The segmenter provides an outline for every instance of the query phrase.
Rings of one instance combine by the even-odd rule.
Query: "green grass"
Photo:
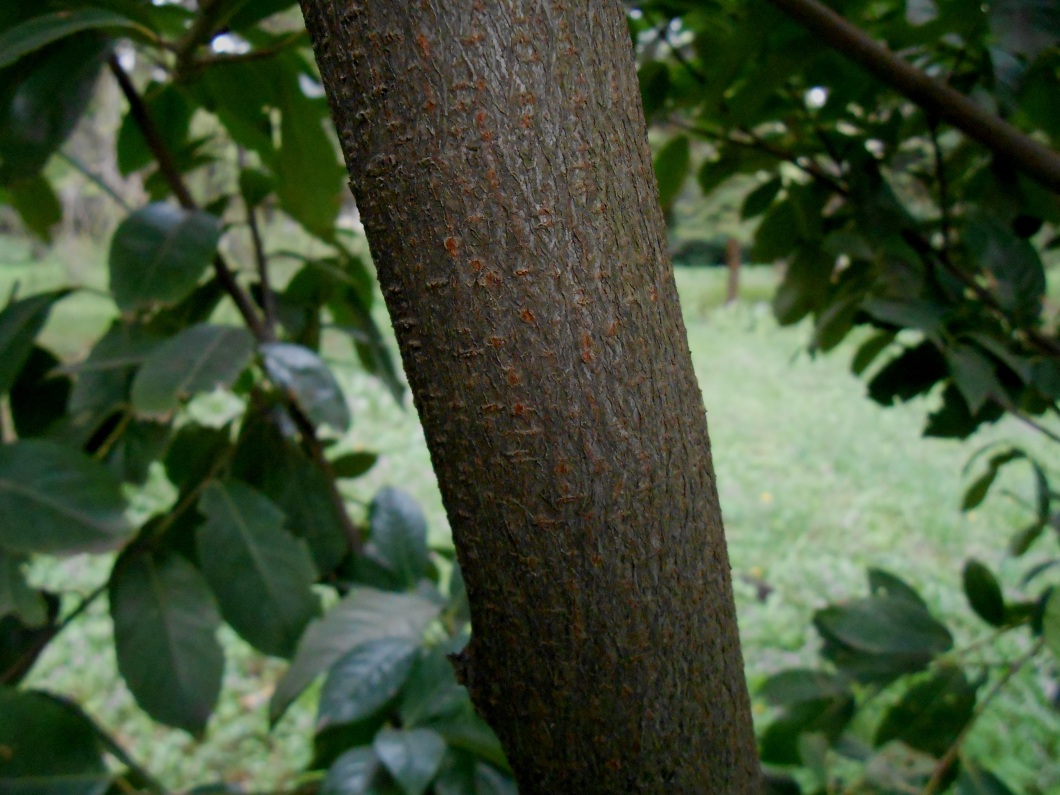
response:
[[[747,667],[752,686],[780,667],[815,662],[817,640],[809,623],[813,610],[832,600],[865,594],[865,566],[889,567],[920,589],[933,609],[956,627],[959,645],[986,632],[971,618],[959,588],[963,558],[973,555],[1001,568],[1005,586],[1014,586],[1022,568],[1002,556],[1007,537],[1024,517],[1019,508],[996,498],[974,514],[960,515],[961,468],[972,450],[989,439],[1011,438],[1034,445],[1039,443],[1023,425],[1006,423],[967,445],[919,438],[927,402],[883,409],[866,400],[864,384],[847,373],[851,345],[814,360],[802,352],[807,329],[777,329],[766,304],[775,279],[771,268],[746,269],[740,303],[723,308],[724,269],[679,270],[678,280],[694,361],[708,410],[716,470],[729,541]],[[37,666],[29,683],[75,696],[169,787],[176,789],[219,778],[261,790],[287,784],[308,758],[313,698],[303,699],[273,733],[267,732],[266,701],[283,664],[259,658],[228,631],[223,638],[230,655],[222,701],[204,743],[157,726],[140,713],[115,671],[109,621],[101,604],[54,642]],[[378,451],[382,457],[372,473],[346,487],[357,511],[382,484],[396,484],[412,492],[426,508],[434,544],[448,544],[448,528],[415,412],[398,407],[373,380],[354,367],[348,344],[331,344],[325,351],[339,367],[355,420],[343,447]],[[1055,768],[1060,719],[1042,704],[1035,672],[1029,670],[994,707],[972,736],[972,747],[989,755],[1012,784],[1060,787],[1060,774]],[[57,309],[43,339],[68,356],[83,352],[113,314],[106,301],[92,294],[67,299]],[[40,561],[33,571],[38,582],[87,590],[107,577],[107,560],[82,556],[57,563]],[[19,277],[25,293],[52,286],[71,274],[58,260],[7,265],[13,254],[0,245],[0,290]],[[773,590],[764,602],[757,601],[751,580],[765,582]],[[98,267],[86,267],[81,282],[101,286]],[[1007,486],[1025,492],[1021,479],[1008,477]],[[994,657],[1013,649],[985,647]]]

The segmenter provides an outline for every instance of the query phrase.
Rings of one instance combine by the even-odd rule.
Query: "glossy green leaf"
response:
[[[132,382],[131,395],[133,406],[139,413],[150,416],[165,416],[177,408],[180,402],[198,393],[231,386],[251,361],[254,344],[253,337],[242,327],[201,324],[190,328],[156,347],[147,358]]]
[[[0,618],[10,615],[17,617],[23,624],[29,627],[42,626],[47,620],[47,605],[40,594],[28,585],[22,572],[23,559],[0,549]]]
[[[110,287],[117,305],[124,310],[145,308],[157,303],[173,303],[183,298],[193,290],[214,257],[220,234],[220,224],[216,217],[201,211],[190,211],[165,203],[150,204],[127,217],[114,233],[109,256]]]
[[[879,747],[893,740],[900,740],[910,747],[940,758],[962,732],[972,717],[975,708],[977,687],[969,683],[961,669],[947,665],[936,670],[930,678],[914,685],[886,713],[876,732],[874,744]]]
[[[305,627],[319,612],[319,602],[311,587],[317,575],[305,543],[283,529],[284,514],[271,501],[250,487],[237,482],[220,483],[215,481],[207,486],[199,502],[199,510],[207,519],[196,531],[197,546],[203,572],[220,605],[225,620],[247,641],[266,654],[284,657],[292,655]]]
[[[50,182],[43,174],[38,174],[7,185],[7,192],[12,206],[16,209],[27,229],[42,241],[51,242],[53,227],[61,221],[63,210],[61,203]]]
[[[365,474],[374,466],[378,459],[378,454],[373,452],[360,451],[343,455],[331,462],[332,469],[336,477],[343,478],[356,478]]]
[[[358,747],[350,750],[338,757],[330,768],[320,787],[319,795],[377,795],[377,790],[373,788],[373,782],[381,768],[381,764],[374,750],[370,747]]]
[[[815,614],[814,623],[822,633],[859,651],[874,654],[896,654],[911,653],[940,654],[952,647],[952,637],[946,627],[933,618],[925,608],[902,598],[888,596],[852,600],[842,604],[826,607]]]
[[[12,795],[103,795],[108,789],[112,777],[105,763],[95,727],[81,711],[45,693],[0,687],[0,746],[4,751],[0,756],[0,791]]]
[[[326,424],[339,431],[348,429],[350,422],[350,413],[343,393],[332,371],[317,354],[305,347],[289,343],[270,343],[259,346],[266,370],[273,381],[291,395],[314,424]]]
[[[411,588],[423,577],[430,562],[427,540],[427,525],[421,509],[414,499],[403,491],[390,487],[385,487],[378,492],[369,508],[370,540],[369,553],[374,556],[396,575],[404,586]]]
[[[680,192],[688,175],[691,159],[690,138],[685,135],[678,135],[661,148],[653,161],[658,184],[660,205],[665,213],[670,209]]]
[[[0,396],[10,390],[34,347],[35,338],[43,327],[55,302],[67,295],[68,291],[60,290],[35,295],[8,304],[0,313]]]
[[[3,80],[14,82],[11,91],[0,80],[0,184],[12,184],[36,176],[73,130],[91,100],[99,72],[111,50],[112,42],[108,37],[93,31],[86,31],[69,37],[37,52],[4,70]]]
[[[45,553],[59,554],[110,549],[125,541],[132,533],[124,517],[124,501],[119,484],[103,466],[77,451],[46,441],[24,440],[0,446],[0,548],[16,554]]]
[[[438,772],[446,750],[446,744],[443,738],[434,731],[420,728],[407,730],[385,730],[377,733],[373,747],[379,759],[398,783],[406,795],[423,795]]]
[[[310,624],[299,643],[297,652],[291,666],[279,682],[270,702],[270,719],[273,723],[279,719],[293,700],[317,677],[350,651],[367,642],[384,638],[404,638],[419,641],[428,625],[440,613],[437,605],[418,595],[378,591],[370,588],[355,588],[322,618]]]
[[[159,558],[138,550],[121,556],[115,565],[109,586],[110,608],[119,670],[140,706],[157,721],[200,736],[219,696],[225,657],[215,634],[221,619],[203,576],[179,554]]]
[[[963,572],[963,588],[970,605],[977,615],[992,626],[1004,626],[1006,622],[1006,607],[1000,586],[990,569],[977,559],[969,559],[965,564]]]
[[[0,68],[7,67],[25,55],[60,39],[85,30],[104,28],[138,28],[137,23],[122,15],[106,9],[89,7],[56,11],[36,16],[0,34]]]
[[[369,716],[382,707],[396,695],[408,677],[420,645],[418,639],[405,637],[377,639],[358,646],[340,659],[329,669],[318,707],[317,728],[321,730],[330,726],[353,723]]]

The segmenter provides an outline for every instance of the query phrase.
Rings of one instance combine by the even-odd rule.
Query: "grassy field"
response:
[[[778,329],[766,304],[775,279],[770,269],[746,269],[741,301],[723,308],[724,272],[720,269],[680,270],[678,280],[693,356],[708,412],[721,499],[726,521],[748,672],[752,686],[780,667],[815,661],[817,641],[809,622],[812,611],[830,600],[865,594],[865,566],[890,568],[920,589],[933,609],[956,627],[959,646],[987,633],[970,615],[959,588],[963,558],[973,555],[1001,569],[1006,587],[1015,586],[1023,566],[1003,558],[1006,539],[1025,517],[1015,503],[994,499],[973,514],[960,515],[961,467],[973,450],[988,440],[1002,438],[1037,444],[1022,424],[1005,423],[967,444],[920,439],[919,432],[929,401],[882,410],[864,398],[865,385],[847,372],[851,345],[813,360],[803,352],[806,328]],[[175,790],[218,778],[262,790],[285,784],[307,760],[313,696],[303,699],[273,733],[267,731],[265,704],[282,664],[257,657],[229,631],[224,640],[232,653],[221,705],[204,742],[155,726],[138,711],[115,672],[109,622],[102,606],[55,642],[32,673],[31,684],[75,696],[131,749],[134,756]],[[353,367],[350,349],[336,345],[327,351],[340,368],[355,420],[344,446],[378,451],[382,456],[374,471],[348,488],[354,504],[364,504],[378,487],[392,482],[413,492],[428,512],[434,544],[448,545],[448,530],[418,422],[410,409],[398,407],[372,380]],[[986,754],[1013,785],[1060,786],[1060,718],[1041,702],[1039,673],[1028,670],[990,711],[971,737],[972,749]],[[44,334],[44,341],[68,356],[85,351],[112,313],[105,299],[90,293],[63,301]],[[13,249],[0,264],[0,292],[21,279],[23,294],[53,285],[69,272],[59,259],[22,265]],[[75,583],[85,591],[106,578],[107,560],[79,557],[57,564],[41,561],[33,570],[38,583]],[[75,275],[84,283],[101,287],[99,269],[88,263]],[[986,645],[982,654],[992,660],[1014,648]],[[756,582],[772,589],[765,601],[756,599]],[[1007,485],[1018,493],[1027,490],[1020,478],[1009,478]]]

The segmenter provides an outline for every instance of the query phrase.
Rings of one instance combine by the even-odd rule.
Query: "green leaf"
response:
[[[93,95],[98,74],[112,47],[111,39],[96,32],[86,31],[43,49],[5,70],[0,85],[0,183],[5,185],[32,178],[40,172],[51,156],[63,143],[79,121]],[[4,83],[14,87],[7,91]]]
[[[337,478],[356,478],[365,474],[374,466],[378,459],[378,453],[360,451],[343,455],[331,462],[332,470]]]
[[[207,519],[196,531],[197,546],[203,572],[220,605],[225,620],[254,647],[267,654],[283,657],[291,656],[305,627],[319,612],[319,603],[311,587],[317,575],[304,541],[296,539],[283,529],[284,514],[270,500],[248,486],[237,482],[211,482],[199,502],[199,510]]]
[[[465,711],[470,708],[469,696],[465,688],[456,681],[453,666],[442,648],[431,648],[418,658],[403,690],[399,709],[402,725],[413,727],[433,718],[441,717],[459,710]]]
[[[772,764],[795,765],[803,763],[800,747],[800,740],[804,734],[821,734],[834,742],[841,734],[855,714],[855,704],[852,696],[839,694],[835,696],[797,702],[785,710],[780,717],[767,727],[760,740],[760,753],[762,761]]]
[[[104,761],[95,727],[81,711],[45,693],[0,687],[0,748],[5,750],[0,756],[0,792],[16,795],[101,795],[108,790],[111,778]]]
[[[270,720],[275,724],[293,700],[321,673],[358,646],[382,638],[404,638],[420,641],[424,632],[440,611],[437,605],[418,595],[378,591],[370,588],[355,588],[322,618],[310,624],[303,636],[292,664],[278,684],[270,703]]]
[[[353,339],[358,356],[367,371],[381,379],[399,406],[403,405],[405,386],[382,334],[371,314],[369,305],[356,289],[350,287],[340,291],[328,304],[335,320],[337,329],[346,333]]]
[[[319,795],[373,795],[373,780],[382,767],[372,747],[359,747],[350,750],[338,757],[329,770],[319,790]]]
[[[239,178],[240,193],[249,207],[254,208],[262,204],[270,193],[276,189],[274,177],[259,169],[245,168],[240,171]]]
[[[200,324],[189,328],[156,347],[147,358],[133,380],[131,394],[133,406],[139,413],[150,416],[165,416],[177,408],[180,402],[198,393],[232,385],[249,363],[253,354],[254,341],[250,333],[241,327]]]
[[[798,217],[794,204],[789,200],[774,205],[759,224],[751,252],[752,261],[760,263],[772,263],[789,255],[795,248],[800,238]],[[827,271],[831,273],[831,262]]]
[[[1046,284],[1044,267],[1034,247],[993,218],[981,216],[969,220],[965,228],[964,242],[973,261],[985,271],[993,281],[992,290],[1000,305],[1022,322],[1029,322],[1040,315]]]
[[[222,681],[224,655],[215,633],[221,620],[203,576],[182,557],[174,554],[159,558],[142,551],[130,551],[116,562],[109,586],[110,606],[119,670],[140,706],[157,721],[200,737],[217,701]]]
[[[1054,588],[1045,604],[1042,615],[1042,636],[1046,646],[1051,651],[1058,661],[1060,661],[1060,588]]]
[[[471,709],[458,714],[450,715],[431,720],[427,725],[443,737],[450,747],[463,750],[482,758],[503,769],[508,769],[508,764],[499,741],[491,728]]]
[[[956,385],[964,397],[969,408],[973,414],[977,413],[988,400],[999,398],[1006,393],[998,380],[995,371],[995,367],[991,361],[971,346],[958,344],[944,350],[946,359]]]
[[[156,303],[174,303],[190,293],[214,258],[220,235],[220,224],[216,217],[201,211],[190,211],[165,203],[159,202],[150,204],[127,217],[114,233],[109,256],[110,286],[116,302],[122,310],[133,310],[148,307]]]
[[[104,28],[140,28],[133,20],[112,11],[98,8],[82,8],[57,11],[34,17],[0,34],[0,69],[9,66],[25,55],[60,39],[85,30]]]
[[[9,184],[7,188],[11,203],[18,212],[27,228],[42,241],[52,242],[52,228],[62,220],[62,205],[49,180],[43,174],[39,173],[31,177]]]
[[[323,128],[324,113],[310,100],[301,93],[297,80],[284,80],[279,88],[281,113],[281,143],[276,160],[277,193],[281,207],[309,232],[325,240],[330,240],[334,235],[334,225],[340,206],[345,170],[340,164],[334,144]]]
[[[987,495],[1001,468],[1012,461],[1024,458],[1025,454],[1021,450],[1011,449],[992,456],[985,471],[966,488],[961,507],[962,511],[969,511],[979,506]]]
[[[868,568],[868,579],[869,591],[872,596],[886,596],[898,599],[903,599],[920,608],[927,609],[927,605],[917,591],[906,582],[890,572],[877,568]]]
[[[412,497],[403,491],[386,486],[378,492],[369,508],[370,536],[371,545],[369,552],[397,576],[405,587],[413,588],[424,575],[430,562],[427,540],[427,525],[421,509]]]
[[[895,332],[883,331],[872,336],[859,346],[851,363],[851,370],[854,375],[861,376],[876,358],[893,343],[897,336]]]
[[[61,363],[50,351],[35,346],[10,391],[10,410],[15,430],[22,439],[43,435],[52,424],[65,416],[72,385],[70,379],[54,373]]]
[[[665,213],[669,211],[679,194],[688,174],[691,159],[690,140],[687,135],[678,135],[662,147],[653,161],[658,184],[660,205]]]
[[[16,554],[44,553],[65,554],[114,548],[130,536],[131,530],[123,516],[124,502],[119,484],[103,466],[77,451],[49,442],[34,440],[24,440],[0,446],[0,548]]]
[[[317,354],[305,347],[289,343],[269,343],[260,346],[265,368],[271,379],[290,394],[314,424],[326,424],[338,431],[346,431],[350,423],[350,413],[343,393],[332,371]]]
[[[128,403],[129,386],[134,370],[142,364],[152,349],[158,345],[159,338],[147,333],[141,325],[115,322],[94,347],[82,363],[62,368],[67,372],[75,374],[76,378],[69,404],[69,411],[74,414],[112,408]]]
[[[903,402],[926,392],[947,374],[946,361],[935,346],[929,342],[925,341],[914,347],[905,349],[890,360],[877,372],[868,385],[869,395],[874,401],[883,405],[893,405],[896,401]]]
[[[816,612],[814,622],[820,632],[831,638],[857,650],[873,654],[904,654],[908,653],[939,654],[952,647],[952,637],[947,629],[930,615],[924,607],[901,597],[887,596],[853,600],[839,605],[832,605]]]
[[[18,377],[34,346],[35,338],[43,327],[55,302],[67,295],[70,291],[60,290],[35,295],[8,304],[0,314],[0,395],[8,392]]]
[[[152,82],[144,92],[142,97],[147,113],[154,125],[163,145],[168,152],[176,154],[187,146],[190,122],[195,109],[180,89],[172,83]],[[117,165],[120,173],[125,176],[155,163],[155,156],[143,135],[134,115],[130,112],[125,115],[118,131],[116,143]]]
[[[956,795],[1016,795],[1001,779],[989,771],[979,767],[970,759],[962,759],[961,769],[957,784]]]
[[[26,627],[39,627],[47,622],[47,606],[41,594],[30,587],[22,572],[23,559],[0,550],[0,619],[8,615],[16,616]]]
[[[330,668],[319,702],[317,721],[318,732],[330,726],[352,723],[372,715],[395,696],[407,679],[419,648],[419,640],[407,637],[379,638],[361,645],[349,652]]]
[[[164,460],[167,477],[181,495],[186,495],[199,488],[202,483],[213,478],[219,470],[219,465],[223,463],[230,454],[231,442],[231,429],[226,426],[219,429],[189,423],[182,426],[172,440]]]
[[[779,176],[759,186],[747,195],[741,207],[740,215],[741,219],[745,220],[756,217],[768,210],[783,186],[783,181]]]
[[[475,786],[477,795],[518,795],[518,790],[515,782],[509,777],[491,765],[479,761],[475,767]]]
[[[849,686],[841,677],[824,672],[805,669],[792,669],[777,673],[767,679],[757,694],[774,706],[787,707],[803,702],[824,699],[851,696]]]
[[[134,419],[128,422],[120,436],[112,445],[105,459],[108,466],[118,478],[128,483],[139,485],[145,484],[149,477],[150,465],[161,458],[170,439],[171,424]]]
[[[784,278],[773,299],[773,312],[780,325],[790,325],[800,320],[823,303],[829,294],[834,261],[815,248],[806,246],[799,249],[785,271]]]
[[[938,758],[942,757],[968,724],[975,708],[977,687],[969,683],[960,668],[947,665],[937,670],[930,678],[911,687],[896,704],[888,710],[878,728],[873,742],[878,748],[893,740],[900,740],[910,747],[930,754]]]
[[[999,627],[1006,625],[1006,608],[1001,589],[993,574],[986,565],[975,559],[969,559],[964,566],[963,575],[963,587],[970,605],[977,615],[992,626]]]
[[[401,787],[406,795],[423,795],[439,771],[446,749],[445,740],[435,732],[428,729],[419,728],[408,730],[385,730],[377,733],[373,746],[377,756]]]
[[[649,61],[641,66],[638,71],[638,80],[645,118],[650,121],[651,117],[665,105],[670,86],[670,80],[669,69],[665,63],[658,61]]]

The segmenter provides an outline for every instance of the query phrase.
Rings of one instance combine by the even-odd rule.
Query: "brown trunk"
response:
[[[739,292],[740,270],[742,262],[741,246],[735,238],[729,238],[726,247],[726,261],[728,272],[726,304],[731,304],[737,300]]]
[[[723,533],[701,396],[694,376],[667,250],[626,24],[619,2],[302,0],[302,5],[452,527],[470,598],[474,633],[464,664],[473,701],[501,738],[524,794],[647,793],[741,795],[757,791],[758,769]]]

